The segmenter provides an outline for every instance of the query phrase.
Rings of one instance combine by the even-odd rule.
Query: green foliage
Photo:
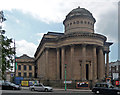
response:
[[[14,60],[14,56],[15,52],[14,47],[11,46],[12,42],[13,43],[12,39],[10,39],[6,37],[3,35],[2,36],[2,76],[1,76],[3,80],[6,80],[6,73],[5,75],[6,71],[12,70],[13,69],[13,65],[12,67]]]

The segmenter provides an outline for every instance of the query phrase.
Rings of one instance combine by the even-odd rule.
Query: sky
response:
[[[2,25],[6,32],[5,34],[7,37],[15,39],[16,47],[16,54],[18,57],[24,54],[26,54],[31,57],[34,57],[35,52],[40,42],[43,35],[44,34],[50,31],[51,32],[59,32],[64,33],[64,29],[63,22],[67,14],[71,11],[79,6],[88,10],[91,12],[96,20],[95,27],[95,33],[98,33],[106,36],[108,42],[113,42],[113,44],[110,48],[110,62],[117,61],[118,59],[118,0],[70,0],[1,0],[0,10],[3,10],[5,18],[8,19]]]

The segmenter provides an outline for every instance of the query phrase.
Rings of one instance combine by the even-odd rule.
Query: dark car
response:
[[[9,82],[5,82],[7,81],[3,82],[1,88],[2,86],[2,90],[20,90],[21,88],[21,87],[13,83]]]
[[[99,94],[112,95],[110,94],[115,95],[120,95],[120,88],[115,88],[112,84],[108,83],[98,83],[94,86],[96,87],[93,87],[92,92],[97,93],[95,94]]]

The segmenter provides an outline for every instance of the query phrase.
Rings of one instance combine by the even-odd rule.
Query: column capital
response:
[[[87,46],[87,44],[83,44],[80,46],[85,47]]]
[[[45,48],[45,50],[49,50],[51,48],[46,47],[48,48]]]
[[[61,48],[56,48],[56,50],[59,50]]]
[[[95,48],[99,47],[96,45],[95,45],[91,45]]]
[[[62,46],[61,49],[65,49],[66,46]]]
[[[76,45],[72,44],[68,46],[73,47]]]
[[[102,51],[104,47],[102,46],[98,46],[98,49],[102,49]]]
[[[111,52],[109,51],[105,51],[106,54],[109,54]]]

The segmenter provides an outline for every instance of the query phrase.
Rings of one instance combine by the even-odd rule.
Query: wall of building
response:
[[[57,64],[56,66],[57,63],[57,59],[56,61],[57,57],[57,54],[56,49],[48,49],[48,76],[49,80],[56,80],[57,76]]]
[[[39,59],[37,61],[37,77],[41,79],[44,79],[46,77],[45,66],[46,59],[45,56],[45,50],[41,55]]]
[[[93,33],[94,31],[94,22],[89,19],[85,18],[86,19],[82,18],[74,18],[76,19],[72,19],[67,21],[66,20],[65,27],[66,25],[65,30],[66,33],[77,32],[89,32]]]
[[[24,77],[24,73],[28,74],[27,75],[26,77],[29,77],[29,73],[32,73],[32,77],[34,77],[34,72],[35,72],[34,68],[34,64],[32,63],[17,63],[16,76],[16,77],[20,77],[18,75],[19,71],[21,73],[21,77]],[[18,70],[18,65],[21,65],[21,70]],[[29,66],[31,65],[32,66],[32,70],[29,70]],[[26,70],[24,70],[24,65],[26,65]]]

